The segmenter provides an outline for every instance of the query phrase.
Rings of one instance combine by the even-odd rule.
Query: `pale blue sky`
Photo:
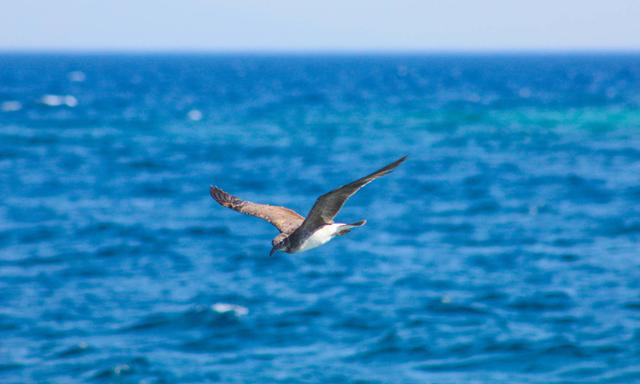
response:
[[[548,50],[640,50],[640,0],[549,0],[525,1],[507,0],[452,0],[430,1],[397,0],[393,1],[335,0],[312,1],[290,0],[229,0],[223,1],[204,0],[0,0],[0,50],[118,50],[275,51],[419,51]]]

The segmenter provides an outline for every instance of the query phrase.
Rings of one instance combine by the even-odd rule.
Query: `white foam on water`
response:
[[[41,100],[42,103],[48,106],[55,107],[65,105],[72,108],[78,105],[78,101],[76,97],[72,95],[61,95],[47,94],[42,97]]]
[[[196,109],[193,109],[189,111],[187,115],[190,120],[195,121],[199,121],[201,120],[203,116],[202,112]]]
[[[42,96],[41,101],[42,103],[48,106],[55,107],[60,106],[63,104],[64,100],[63,96],[50,94],[49,94]]]
[[[84,72],[80,71],[73,71],[68,73],[68,79],[73,82],[82,82],[86,80],[86,76]]]
[[[5,112],[14,112],[19,110],[22,108],[22,104],[18,101],[5,101],[0,104],[0,109]]]
[[[130,371],[132,369],[126,364],[120,364],[116,366],[115,366],[113,370],[116,376],[120,376],[122,374]]]
[[[218,313],[232,313],[238,316],[246,316],[249,312],[248,308],[239,305],[226,303],[216,303],[211,306],[212,310]]]
[[[65,96],[64,97],[64,101],[65,105],[72,108],[78,105],[78,101],[77,98],[71,95],[67,95]]]

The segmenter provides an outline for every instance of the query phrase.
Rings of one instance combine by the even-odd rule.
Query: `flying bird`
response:
[[[333,190],[319,197],[311,209],[306,218],[286,207],[255,203],[243,200],[224,191],[218,187],[210,186],[210,195],[221,205],[241,213],[257,217],[267,221],[276,227],[281,232],[272,241],[270,256],[279,251],[290,253],[304,252],[329,242],[335,237],[345,235],[353,228],[363,226],[367,220],[361,220],[350,224],[338,223],[332,221],[348,199],[370,182],[389,173],[405,161],[407,155],[374,172],[357,180]]]

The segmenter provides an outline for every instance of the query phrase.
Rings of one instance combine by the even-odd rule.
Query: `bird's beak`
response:
[[[271,252],[270,250],[269,256],[271,256],[276,253],[279,249],[276,247],[272,247]]]

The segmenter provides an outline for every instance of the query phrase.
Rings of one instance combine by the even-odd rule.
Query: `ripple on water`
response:
[[[209,307],[201,306],[196,306],[177,312],[168,312],[151,314],[123,328],[123,331],[129,332],[148,331],[156,331],[160,329],[183,329],[187,330],[195,328],[201,328],[205,329],[210,328],[222,329],[227,328],[231,329],[236,328],[242,325],[240,318],[247,315],[249,313],[247,308],[239,305],[223,303],[216,303]]]
[[[72,345],[64,348],[54,353],[54,358],[64,359],[69,358],[75,358],[82,355],[86,353],[89,353],[93,350],[87,342],[82,341]]]
[[[47,382],[218,382],[229,383],[274,382],[479,383],[640,382],[640,311],[638,274],[640,129],[640,57],[636,55],[474,56],[313,57],[172,55],[1,55],[0,83],[0,383]],[[368,225],[307,254],[267,256],[276,230],[267,223],[220,208],[207,194],[211,182],[250,201],[289,206],[304,215],[319,195],[408,152],[410,159],[392,174],[369,185],[348,201],[339,220],[368,219]]]

